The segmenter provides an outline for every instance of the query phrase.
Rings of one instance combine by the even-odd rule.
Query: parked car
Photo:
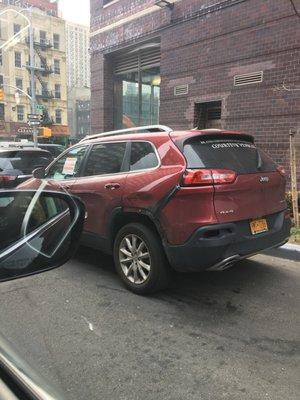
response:
[[[40,167],[45,167],[51,163],[54,158],[48,151],[31,148],[20,149],[8,148],[0,148],[0,188],[12,188],[30,178],[34,169]]]
[[[65,152],[65,148],[64,146],[50,143],[38,143],[38,148],[44,150],[46,150],[50,152],[54,158],[58,157],[64,150]],[[34,146],[34,142],[27,142],[21,141],[23,142],[0,142],[0,148],[4,148],[2,147],[9,148],[33,148]]]
[[[38,143],[38,148],[40,149],[49,151],[54,158],[56,158],[65,151],[65,147],[61,145],[46,143]]]
[[[284,170],[273,162],[270,157],[256,147],[252,136],[238,132],[215,130],[172,131],[169,127],[153,126],[106,133],[89,137],[67,151],[47,168],[35,171],[34,178],[20,186],[27,189],[38,187],[44,177],[52,188],[62,188],[80,197],[86,206],[87,213],[82,240],[84,244],[113,254],[117,271],[125,285],[134,292],[141,294],[154,292],[166,286],[170,275],[170,267],[180,271],[222,270],[245,258],[269,248],[279,246],[289,239],[291,222],[285,199],[285,181]]]

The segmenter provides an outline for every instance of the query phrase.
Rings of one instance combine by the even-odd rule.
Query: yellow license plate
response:
[[[268,231],[268,227],[267,220],[265,219],[258,219],[250,222],[250,228],[253,235],[254,235]]]

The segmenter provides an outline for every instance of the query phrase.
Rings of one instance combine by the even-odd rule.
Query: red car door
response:
[[[85,146],[78,146],[73,148],[56,161],[49,169],[47,172],[46,181],[47,179],[47,188],[53,190],[63,190],[71,192],[74,184],[80,172],[82,165],[88,146],[84,145]]]
[[[89,152],[83,174],[72,184],[72,193],[80,197],[86,206],[87,216],[85,223],[84,230],[85,234],[95,235],[105,239],[108,235],[108,220],[111,215],[113,210],[122,205],[122,198],[128,172],[122,172],[124,164],[126,146],[126,142],[112,142],[108,143],[95,144]]]

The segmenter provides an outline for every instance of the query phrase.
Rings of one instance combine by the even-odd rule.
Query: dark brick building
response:
[[[258,143],[278,162],[288,168],[289,154],[289,130],[300,126],[300,0],[170,0],[173,6],[168,7],[168,2],[161,1],[159,7],[154,0],[91,0],[92,131],[96,132],[119,127],[160,122],[174,128],[209,127],[220,127],[245,131],[254,134]]]

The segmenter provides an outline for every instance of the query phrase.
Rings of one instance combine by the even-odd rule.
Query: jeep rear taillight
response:
[[[210,170],[212,169],[200,169],[198,170],[186,170],[185,174],[183,178],[183,186],[198,186],[219,185],[233,183],[236,179],[237,175],[235,171],[230,170],[216,169]]]

